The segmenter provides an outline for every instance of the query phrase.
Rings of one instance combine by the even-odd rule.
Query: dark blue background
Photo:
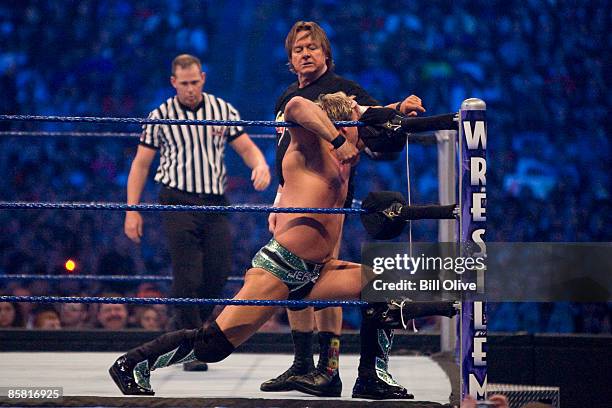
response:
[[[295,77],[286,67],[284,37],[295,20],[317,20],[330,36],[337,72],[358,82],[380,101],[390,103],[413,93],[421,96],[428,115],[456,111],[464,98],[477,97],[486,101],[488,110],[488,241],[610,241],[610,142],[603,118],[609,113],[610,99],[605,83],[610,81],[610,3],[606,1],[352,1],[318,0],[306,2],[272,1],[90,1],[23,1],[0,4],[0,113],[145,117],[149,111],[174,92],[169,83],[170,61],[179,53],[190,52],[202,58],[209,78],[204,89],[234,103],[245,119],[272,119],[275,99]],[[0,216],[0,273],[61,273],[66,258],[76,259],[79,273],[145,274],[168,273],[169,264],[163,235],[154,215],[146,215],[145,242],[137,248],[122,235],[123,213],[114,212],[1,211]],[[1,137],[0,142],[0,199],[11,201],[89,201],[124,202],[125,182],[136,143],[135,139],[70,138],[56,139]],[[544,312],[535,317],[514,305],[505,328],[527,328],[534,331],[610,331],[610,314],[586,323],[574,309],[557,324]],[[412,200],[421,203],[435,201],[437,188],[435,148],[410,146]],[[358,198],[372,190],[391,189],[407,192],[405,157],[394,163],[375,164],[362,159]],[[268,239],[265,216],[233,215],[241,233],[235,235],[235,274],[240,273],[258,247]],[[229,153],[230,193],[233,203],[272,203],[274,188],[257,195],[250,186],[249,173],[233,153]],[[139,131],[133,126],[0,123],[1,130],[98,130]],[[343,256],[358,260],[363,233],[359,223],[349,221]],[[416,240],[435,240],[436,223],[415,223],[412,234]],[[67,286],[60,288],[33,285],[32,291],[78,292],[81,288]],[[273,143],[258,140],[272,165]],[[153,182],[143,198],[151,203],[157,199]],[[249,129],[254,133],[272,129]]]

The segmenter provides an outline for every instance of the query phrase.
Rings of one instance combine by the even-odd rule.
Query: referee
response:
[[[162,185],[159,196],[160,204],[199,205],[229,205],[225,192],[227,175],[224,159],[225,149],[227,141],[252,171],[251,179],[256,190],[261,191],[267,188],[270,182],[269,168],[262,153],[240,126],[150,125],[144,125],[136,155],[131,166],[127,186],[127,204],[139,204],[150,168],[158,150],[160,154],[160,160],[154,180]],[[172,262],[173,278],[172,296],[176,297],[199,298],[219,298],[227,276],[231,268],[231,243],[230,226],[226,214],[197,212],[161,212]],[[173,60],[170,81],[177,94],[167,100],[149,114],[149,118],[159,119],[240,120],[239,112],[229,103],[213,95],[202,92],[206,77],[199,59],[193,55],[181,54]],[[212,311],[213,305],[192,306],[176,306],[171,323],[171,330],[200,328]],[[138,211],[127,211],[124,226],[125,235],[138,244],[143,234],[143,220]],[[207,369],[206,364],[196,361],[184,365],[185,371],[203,371]]]

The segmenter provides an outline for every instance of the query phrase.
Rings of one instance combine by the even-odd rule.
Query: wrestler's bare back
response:
[[[340,163],[333,152],[331,144],[304,129],[296,128],[290,130],[292,138],[282,163],[282,169],[285,181],[279,207],[298,207],[339,208],[343,206],[347,194],[351,165]],[[286,248],[303,259],[321,263],[330,259],[342,228],[342,216],[338,214],[301,214],[279,213],[276,222],[275,239]]]

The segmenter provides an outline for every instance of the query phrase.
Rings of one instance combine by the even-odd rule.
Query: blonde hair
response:
[[[313,41],[320,43],[326,58],[326,65],[329,71],[334,70],[334,64],[332,56],[331,44],[325,32],[317,23],[310,21],[298,21],[293,26],[286,37],[285,44],[285,48],[288,59],[288,65],[291,72],[295,73],[295,70],[291,62],[292,50],[295,42],[299,33],[303,31],[308,31]]]
[[[315,103],[324,111],[325,111],[329,118],[334,121],[348,121],[352,120],[352,111],[355,104],[354,99],[353,101],[354,96],[347,96],[344,92],[340,91],[339,92],[328,94],[320,94]]]
[[[202,66],[201,61],[196,57],[192,55],[188,54],[181,54],[174,58],[172,65],[172,75],[175,76],[177,67],[182,67],[180,68],[185,69],[195,64],[201,70]]]

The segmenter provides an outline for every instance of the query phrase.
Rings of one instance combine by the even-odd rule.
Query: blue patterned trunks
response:
[[[304,260],[279,244],[273,237],[267,245],[261,248],[254,257],[252,261],[252,267],[261,268],[273,274],[286,284],[289,290],[289,299],[293,300],[302,299],[309,294],[312,288],[316,282],[325,264],[308,261]]]

